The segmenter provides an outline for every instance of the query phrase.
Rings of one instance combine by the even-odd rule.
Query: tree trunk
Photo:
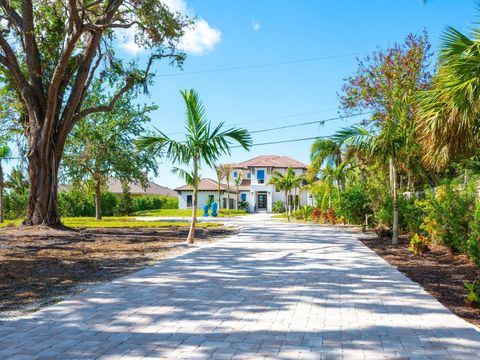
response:
[[[197,220],[198,195],[198,183],[197,179],[198,175],[198,160],[194,158],[194,175],[193,198],[193,205],[191,222],[189,232],[187,239],[188,243],[192,244],[194,243],[195,233],[195,228]]]
[[[58,177],[59,160],[55,155],[53,147],[49,144],[46,146],[42,146],[43,141],[33,136],[29,136],[29,146],[30,150],[28,155],[29,163],[28,168],[30,184],[27,217],[23,225],[61,226],[61,223],[57,205]]]
[[[287,221],[290,221],[289,210],[289,203],[288,192],[286,189],[285,193],[286,201],[286,205],[285,209],[287,217]]]
[[[101,183],[100,179],[95,179],[95,208],[96,220],[102,220],[102,212],[101,193]]]
[[[220,202],[221,204],[221,193],[220,180],[219,178],[218,189],[218,209],[222,208],[221,207]]]
[[[236,193],[236,209],[238,212],[239,207],[238,209],[239,196],[238,192],[238,188],[237,186]]]
[[[229,180],[227,177],[227,210],[231,209],[230,208],[230,189]]]
[[[4,191],[4,187],[3,168],[1,163],[1,159],[0,161],[0,223],[3,223],[4,219],[3,199]]]
[[[398,244],[398,240],[399,212],[398,205],[397,190],[396,167],[395,161],[392,157],[390,160],[390,173],[392,177],[391,182],[392,186],[393,208],[393,215],[392,238],[392,244],[394,245]]]

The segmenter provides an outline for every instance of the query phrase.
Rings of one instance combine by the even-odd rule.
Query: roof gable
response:
[[[232,164],[232,167],[244,168],[253,167],[262,167],[285,168],[291,167],[294,168],[298,168],[307,169],[308,167],[307,165],[299,161],[294,159],[287,156],[271,155],[262,155],[251,159],[237,164]]]

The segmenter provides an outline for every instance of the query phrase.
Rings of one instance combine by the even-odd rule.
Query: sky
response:
[[[418,0],[173,0],[164,0],[173,9],[196,18],[196,28],[188,31],[179,44],[188,55],[182,70],[163,63],[155,64],[155,82],[148,97],[141,97],[138,101],[157,104],[159,109],[151,114],[152,125],[176,139],[182,140],[185,118],[184,105],[179,90],[196,88],[206,107],[208,119],[214,124],[224,121],[226,126],[240,126],[252,131],[334,118],[339,116],[339,94],[344,79],[356,71],[356,57],[362,57],[379,48],[385,48],[403,40],[410,33],[419,33],[427,29],[434,52],[439,49],[441,32],[449,25],[466,32],[479,19],[474,0],[431,0],[424,4]],[[361,117],[326,122],[323,126],[317,124],[252,134],[254,144],[329,135],[341,128],[361,121]],[[308,164],[311,140],[272,145],[254,146],[249,152],[238,148],[232,149],[231,155],[218,159],[222,163],[240,162],[260,155],[287,155]],[[182,185],[182,180],[170,172],[173,164],[161,159],[158,165],[159,176],[152,179],[157,183],[174,188]],[[119,50],[125,58],[141,58],[146,55],[126,37]],[[215,178],[213,169],[203,168],[201,172],[203,177]],[[228,68],[224,71],[210,71]]]

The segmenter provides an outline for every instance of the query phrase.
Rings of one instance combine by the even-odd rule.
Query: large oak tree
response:
[[[56,225],[60,223],[57,205],[58,172],[66,140],[76,123],[85,117],[94,113],[111,111],[119,99],[132,88],[147,85],[153,60],[168,57],[172,63],[181,64],[185,55],[176,48],[185,28],[191,23],[180,14],[172,12],[159,0],[0,0],[0,71],[3,84],[16,98],[19,104],[18,121],[23,126],[28,145],[28,152],[30,188],[26,225]],[[125,63],[115,52],[116,39],[121,31],[133,32],[136,45],[147,49],[148,57],[140,65],[136,62]],[[89,95],[91,84],[97,79],[102,79],[106,71],[114,71],[118,79],[122,80],[120,86],[109,90],[109,101],[91,106],[85,100]]]

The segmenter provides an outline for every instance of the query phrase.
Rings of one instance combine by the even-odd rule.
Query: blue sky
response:
[[[438,49],[440,35],[447,24],[464,31],[477,20],[474,0],[431,0],[424,6],[420,0],[238,0],[164,0],[176,9],[198,18],[199,29],[189,33],[182,43],[188,54],[183,73],[205,70],[354,54],[368,53],[379,47],[383,48],[402,41],[409,32],[419,33],[427,29],[434,50]],[[354,72],[356,68],[355,55],[331,59],[211,73],[161,76],[167,74],[178,74],[183,72],[162,62],[156,65],[156,80],[149,97],[139,100],[156,103],[160,108],[152,115],[152,125],[168,134],[184,131],[184,106],[178,90],[195,88],[205,103],[209,119],[214,123],[222,121],[255,130],[329,118],[338,116],[338,94],[342,85],[342,79]],[[322,126],[312,125],[262,133],[252,135],[255,143],[330,135],[338,129],[360,120],[356,119],[329,122]],[[238,162],[263,154],[287,155],[308,163],[311,141],[292,143],[253,147],[250,152],[234,148],[230,157],[221,157],[220,162]],[[158,183],[174,188],[183,182],[170,172],[172,164],[162,160],[158,166],[160,175],[155,179]],[[122,50],[125,58],[143,56],[125,43]],[[215,178],[213,170],[204,168],[202,176]],[[173,138],[182,139],[182,134],[174,134]]]

